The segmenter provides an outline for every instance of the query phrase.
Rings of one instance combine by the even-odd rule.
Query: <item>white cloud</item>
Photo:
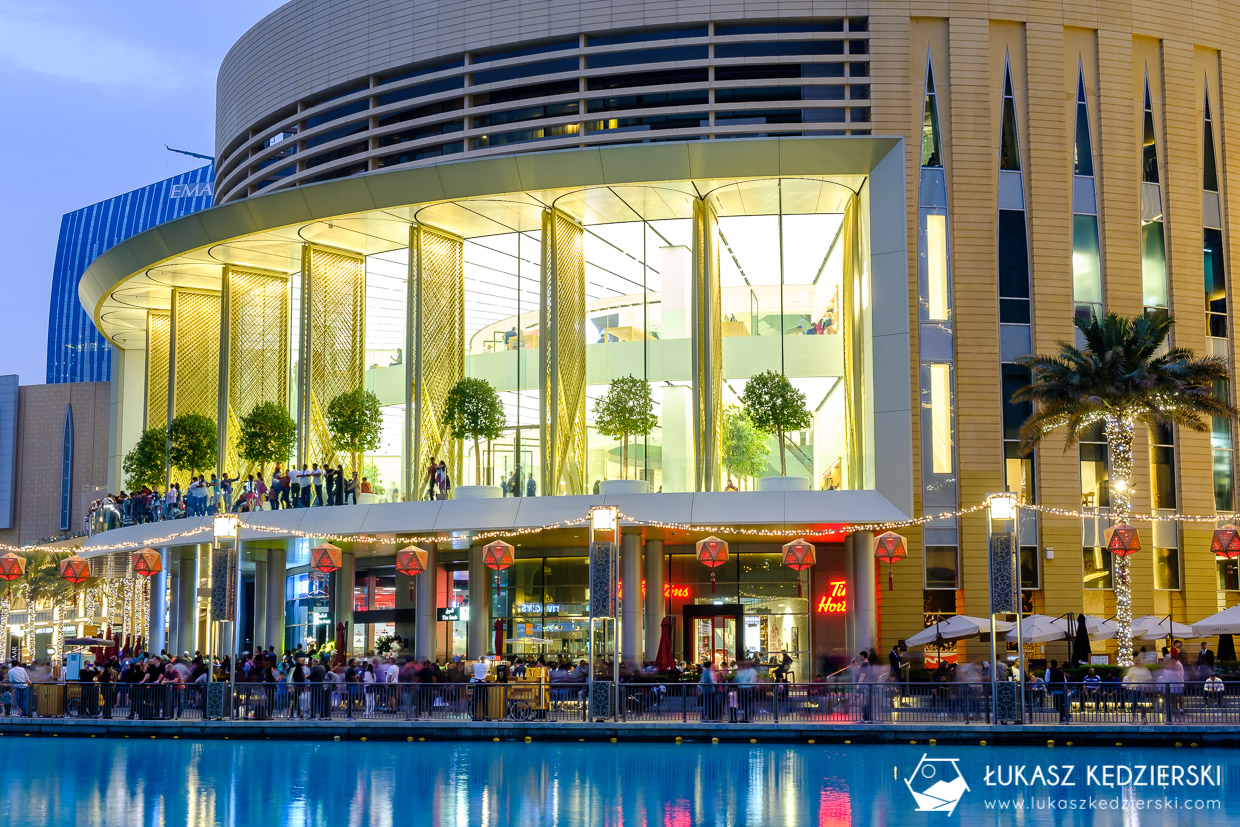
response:
[[[115,32],[105,31],[66,9],[47,4],[18,4],[9,0],[0,0],[0,65],[6,64],[15,69],[104,88],[167,92],[204,81],[210,82],[213,70],[195,67],[178,45],[171,44],[168,50],[160,51],[137,39],[126,39]]]

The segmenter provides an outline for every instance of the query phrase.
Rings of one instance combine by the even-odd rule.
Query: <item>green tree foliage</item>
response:
[[[154,488],[162,486],[165,480],[165,470],[167,459],[167,436],[163,428],[148,428],[142,434],[138,442],[125,456],[123,462],[123,470],[125,474],[125,485],[131,490],[139,489],[144,485]]]
[[[596,400],[594,407],[595,426],[599,433],[608,437],[621,439],[622,444],[622,479],[627,479],[629,460],[629,437],[648,435],[657,424],[650,387],[647,382],[630,375],[613,379],[606,394]]]
[[[746,384],[741,397],[742,406],[755,427],[764,432],[775,436],[779,449],[781,474],[786,475],[785,433],[806,429],[812,425],[813,417],[806,407],[805,395],[796,389],[783,374],[773,371],[765,371],[751,377]]]
[[[732,477],[736,478],[738,483],[747,478],[757,478],[765,472],[767,467],[767,449],[763,433],[755,427],[745,410],[735,405],[727,405],[724,410],[724,429],[722,449],[722,463]]]
[[[293,452],[296,438],[296,423],[282,404],[272,402],[258,404],[239,420],[238,451],[242,458],[261,467],[271,464],[286,462]]]
[[[1116,523],[1125,522],[1130,514],[1134,482],[1132,447],[1137,423],[1177,425],[1201,432],[1209,427],[1204,417],[1237,418],[1237,408],[1217,395],[1216,384],[1228,380],[1227,362],[1217,357],[1198,358],[1190,348],[1164,347],[1175,320],[1161,309],[1134,318],[1111,314],[1075,320],[1087,346],[1082,350],[1060,341],[1058,355],[1030,355],[1017,361],[1031,370],[1031,383],[1012,395],[1013,402],[1032,402],[1036,409],[1021,430],[1022,446],[1028,453],[1050,434],[1063,430],[1071,446],[1087,431],[1101,425],[1108,445],[1111,519]],[[1117,653],[1120,666],[1132,665],[1130,557],[1118,555],[1114,560],[1114,584],[1117,602]]]
[[[368,461],[364,463],[362,477],[366,479],[370,484],[374,495],[381,496],[386,493],[386,488],[383,484],[381,479],[379,470],[376,464]]]
[[[215,467],[217,460],[217,430],[215,422],[202,414],[184,414],[174,419],[169,429],[169,458],[171,466],[188,471],[194,475]]]
[[[373,451],[379,448],[382,428],[382,420],[379,400],[375,394],[363,388],[358,388],[338,395],[331,400],[326,411],[326,423],[335,448],[350,454],[352,471],[357,472],[361,468],[360,455],[366,451]]]
[[[476,467],[476,481],[482,481],[480,439],[497,439],[506,425],[506,416],[498,394],[486,380],[466,377],[457,382],[449,392],[446,402],[445,420],[453,439],[473,439]]]

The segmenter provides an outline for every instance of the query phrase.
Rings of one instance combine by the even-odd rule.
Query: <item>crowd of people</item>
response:
[[[179,481],[173,481],[165,493],[144,484],[137,491],[109,493],[93,502],[86,516],[86,530],[91,533],[127,525],[190,517],[210,516],[219,513],[335,506],[357,503],[358,494],[373,494],[373,486],[367,477],[359,479],[356,470],[348,476],[342,465],[312,463],[300,467],[277,465],[269,476],[263,470],[245,477],[211,474],[209,479],[204,475],[191,476],[189,484],[183,489]]]

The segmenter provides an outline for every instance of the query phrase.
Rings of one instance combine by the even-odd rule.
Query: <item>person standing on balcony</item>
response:
[[[334,505],[335,495],[337,480],[335,469],[331,467],[329,463],[325,463],[324,468],[324,476],[326,480],[326,498],[323,505]]]
[[[325,505],[323,494],[323,472],[316,462],[312,467],[311,475],[314,489],[314,504],[321,506]]]
[[[299,473],[300,489],[300,507],[308,509],[311,505],[311,495],[312,475],[308,465],[303,462],[303,467]]]
[[[438,464],[435,457],[431,456],[427,471],[427,477],[426,481],[427,487],[427,500],[434,500],[436,493],[436,477],[438,470]]]
[[[337,463],[336,472],[336,483],[334,505],[344,505],[346,492],[346,479],[342,464]]]

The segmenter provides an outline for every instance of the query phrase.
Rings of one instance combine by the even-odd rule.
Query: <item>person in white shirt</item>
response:
[[[8,673],[8,680],[13,689],[13,701],[18,710],[18,717],[29,717],[30,676],[19,660],[13,660]]]

